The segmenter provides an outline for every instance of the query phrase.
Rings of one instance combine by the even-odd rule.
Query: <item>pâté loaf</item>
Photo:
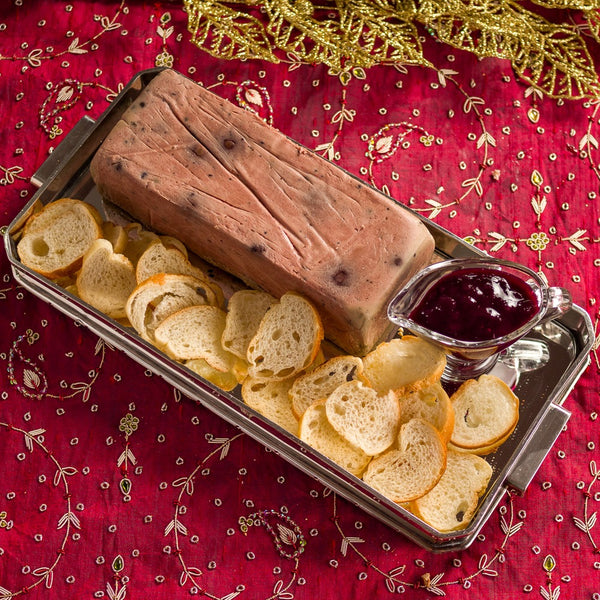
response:
[[[156,75],[127,109],[96,152],[91,163],[91,175],[102,196],[150,228],[178,238],[195,254],[241,279],[250,286],[262,289],[278,297],[291,290],[304,295],[314,303],[323,321],[326,337],[349,353],[363,355],[394,330],[386,315],[388,303],[409,278],[431,261],[435,242],[423,222],[411,211],[275,129],[252,112],[239,107],[169,68]]]

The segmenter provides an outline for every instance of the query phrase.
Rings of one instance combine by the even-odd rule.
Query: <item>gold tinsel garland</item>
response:
[[[364,69],[377,64],[394,64],[431,66],[423,52],[422,37],[424,30],[439,41],[482,57],[495,57],[509,60],[517,76],[553,98],[600,98],[600,81],[588,46],[600,42],[600,0],[537,0],[530,2],[511,0],[339,0],[314,3],[309,0],[236,0],[225,2],[214,0],[183,0],[193,43],[215,56],[226,59],[260,59],[272,62],[323,64],[342,77],[353,69]],[[558,15],[561,19],[556,23],[545,15]]]

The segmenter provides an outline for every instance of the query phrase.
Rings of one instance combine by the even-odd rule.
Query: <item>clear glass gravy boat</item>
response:
[[[450,259],[436,263],[424,269],[415,275],[391,302],[388,308],[388,317],[394,324],[443,348],[447,353],[447,365],[442,379],[447,382],[458,382],[477,377],[493,368],[502,352],[539,324],[557,317],[571,308],[572,304],[571,297],[568,291],[559,287],[551,287],[534,271],[524,266],[504,260],[481,257],[482,258]],[[486,339],[468,339],[469,335],[468,330],[463,337],[467,339],[457,339],[434,330],[428,326],[427,319],[421,316],[418,323],[414,317],[415,312],[429,292],[444,278],[460,275],[473,271],[487,274],[489,276],[498,275],[511,279],[518,278],[527,288],[537,306],[529,306],[530,314],[528,319],[513,330],[503,335]],[[444,318],[467,321],[464,314],[448,312]],[[485,303],[486,299],[482,297],[481,302]]]

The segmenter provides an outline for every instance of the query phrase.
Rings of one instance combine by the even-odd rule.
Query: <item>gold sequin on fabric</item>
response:
[[[509,60],[518,77],[553,98],[599,98],[600,84],[588,45],[600,42],[600,0],[536,0],[527,4],[514,0],[343,0],[315,3],[308,0],[236,0],[225,2],[214,0],[184,0],[192,42],[212,55],[224,59],[260,59],[275,63],[283,62],[327,65],[335,75],[357,68],[367,68],[377,64],[394,64],[431,66],[423,52],[422,37],[425,31],[438,41],[482,57],[494,57]],[[560,22],[549,21],[549,15],[560,15]]]

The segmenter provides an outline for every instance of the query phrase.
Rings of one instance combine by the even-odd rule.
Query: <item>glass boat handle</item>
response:
[[[547,290],[547,302],[544,316],[541,322],[545,322],[554,319],[567,312],[572,306],[572,298],[570,292],[564,288],[560,287],[549,287]]]

